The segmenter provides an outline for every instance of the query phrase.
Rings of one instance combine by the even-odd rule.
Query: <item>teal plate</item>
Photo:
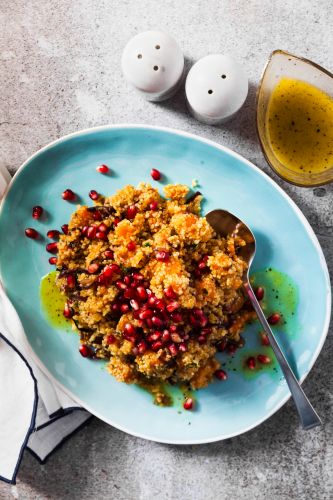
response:
[[[78,335],[51,328],[44,316],[39,299],[40,278],[50,271],[44,242],[30,240],[24,236],[24,228],[32,226],[45,234],[47,229],[59,227],[70,218],[74,205],[60,199],[64,188],[71,188],[80,195],[80,203],[89,203],[88,193],[91,188],[109,195],[128,183],[151,182],[149,172],[153,166],[164,173],[164,182],[153,184],[182,183],[190,185],[193,178],[198,179],[205,198],[204,213],[219,207],[235,213],[251,227],[257,238],[258,248],[254,269],[272,267],[286,273],[297,285],[299,292],[298,313],[298,334],[287,338],[278,330],[287,356],[295,368],[299,378],[303,380],[313,365],[324,343],[330,318],[330,285],[326,263],[320,246],[310,226],[296,205],[273,181],[248,161],[237,154],[210,141],[185,133],[167,129],[142,126],[112,126],[88,130],[65,137],[40,150],[23,165],[13,180],[1,207],[0,218],[0,272],[4,286],[22,321],[35,361],[65,392],[89,411],[108,423],[128,433],[155,441],[178,444],[206,443],[232,437],[253,428],[277,411],[289,398],[288,388],[279,370],[276,377],[264,372],[253,378],[247,378],[239,371],[230,371],[228,381],[217,381],[196,394],[197,404],[194,412],[182,411],[180,392],[173,407],[163,408],[153,405],[151,396],[140,388],[116,382],[105,370],[103,363],[85,359],[78,354]],[[31,219],[31,207],[38,204],[47,209],[48,217],[44,223]],[[103,162],[112,168],[112,175],[104,176],[96,172],[95,167]],[[251,347],[251,334],[245,334]]]

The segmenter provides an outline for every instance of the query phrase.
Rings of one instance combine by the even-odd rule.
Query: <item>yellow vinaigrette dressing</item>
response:
[[[267,129],[272,150],[276,157],[284,166],[293,171],[302,174],[313,174],[322,172],[333,166],[333,99],[327,94],[310,84],[296,79],[282,78],[273,91],[269,103],[267,115]]]

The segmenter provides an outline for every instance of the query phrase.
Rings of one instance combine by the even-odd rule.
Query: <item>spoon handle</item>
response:
[[[302,427],[307,430],[322,424],[321,420],[309,401],[296,378],[275,337],[269,325],[258,301],[249,282],[248,281],[244,283],[244,288],[255,310],[259,320],[268,336],[272,348],[281,368],[288,385],[295,404],[301,421]]]

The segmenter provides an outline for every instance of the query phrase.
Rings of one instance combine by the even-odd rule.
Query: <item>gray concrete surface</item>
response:
[[[310,58],[333,71],[333,11],[331,0],[286,0],[282,1],[238,0],[181,0],[148,1],[126,0],[0,0],[0,160],[13,171],[32,153],[42,146],[64,134],[95,125],[130,122],[170,126],[199,134],[235,149],[271,175],[289,194],[308,218],[320,240],[332,272],[333,185],[311,190],[293,187],[277,179],[269,169],[260,150],[255,132],[254,115],[255,90],[266,59],[273,49],[282,48]],[[324,428],[306,432],[301,430],[291,401],[260,428],[226,442],[201,446],[179,447],[156,444],[129,436],[95,419],[68,442],[42,467],[26,452],[15,486],[0,484],[0,499],[112,499],[116,500],[185,499],[197,500],[288,499],[323,500],[333,498],[333,393],[332,370],[333,343],[330,334],[323,350],[304,387],[325,422]],[[215,128],[198,124],[186,111],[183,92],[164,104],[149,104],[136,95],[124,82],[120,69],[121,51],[128,38],[141,31],[158,27],[174,34],[190,61],[213,52],[228,52],[243,62],[251,81],[251,89],[245,107],[231,123]]]

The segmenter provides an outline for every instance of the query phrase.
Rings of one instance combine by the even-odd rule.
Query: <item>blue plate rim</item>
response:
[[[192,133],[173,128],[160,126],[140,124],[123,124],[105,125],[83,129],[63,136],[49,143],[28,157],[18,169],[7,187],[0,203],[0,218],[5,200],[10,190],[17,181],[23,169],[27,168],[34,159],[56,146],[73,138],[100,131],[125,129],[154,130],[178,135],[204,143],[222,151],[244,163],[258,174],[265,178],[282,195],[301,222],[316,250],[325,276],[326,286],[326,315],[320,341],[316,350],[313,354],[309,369],[300,379],[300,384],[303,382],[313,367],[322,349],[328,333],[331,315],[332,297],[329,272],[324,254],[314,230],[298,206],[278,184],[257,166],[235,151],[214,141]],[[46,376],[69,397],[83,408],[104,422],[128,434],[151,441],[168,444],[182,445],[203,444],[229,439],[254,429],[272,416],[291,398],[289,393],[279,402],[262,418],[255,423],[227,435],[223,435],[208,439],[182,440],[173,440],[155,439],[143,433],[136,433],[101,415],[74,395],[55,378],[48,370],[31,347],[29,340],[22,327],[24,334],[24,343],[31,358]]]

